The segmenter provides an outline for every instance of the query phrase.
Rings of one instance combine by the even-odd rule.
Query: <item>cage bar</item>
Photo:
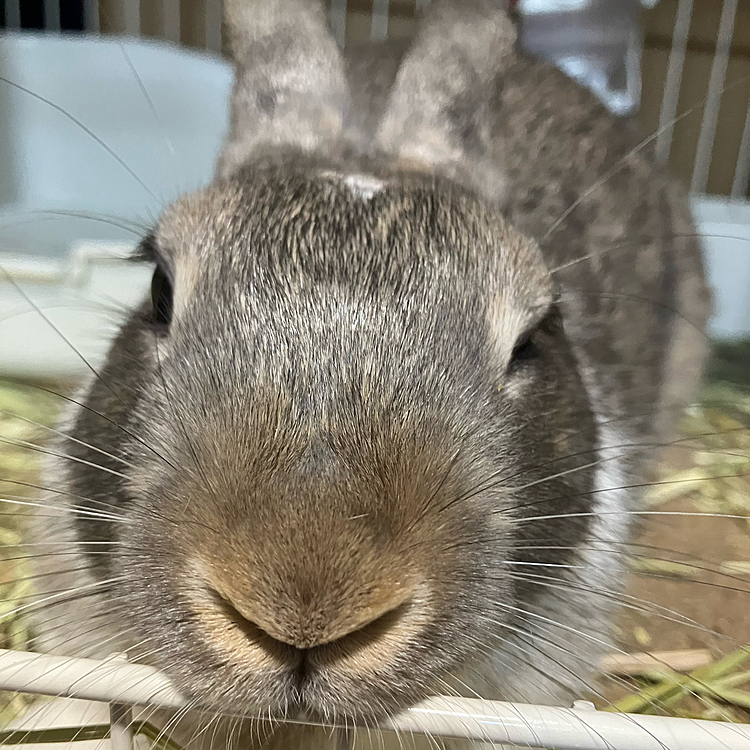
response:
[[[371,38],[374,40],[382,40],[387,38],[388,33],[389,11],[389,0],[373,0],[373,5],[371,19]]]
[[[222,34],[223,4],[222,0],[205,0],[205,41],[207,49],[219,53],[222,49]]]
[[[381,729],[410,733],[428,733],[439,736],[562,750],[694,750],[699,747],[703,750],[750,750],[750,725],[643,715],[627,715],[596,710],[591,703],[578,702],[571,709],[458,698],[434,697],[382,723]],[[117,656],[103,661],[0,650],[0,689],[120,704],[125,706],[140,705],[181,708],[187,703],[165,675],[152,667],[127,663]],[[114,716],[121,723],[123,713]]]
[[[746,116],[733,183],[732,192],[732,196],[738,198],[746,198],[750,184],[750,107]]]
[[[180,42],[180,25],[181,21],[180,10],[180,0],[161,0],[162,25],[164,38],[173,42]]]
[[[739,0],[724,0],[723,4],[715,54],[709,80],[707,97],[703,115],[691,183],[691,192],[702,193],[706,191],[721,103],[725,78],[730,55],[735,19]]]
[[[87,31],[94,33],[98,33],[100,28],[99,8],[99,4],[98,0],[85,0],[84,6],[85,18],[85,26]]]
[[[59,31],[61,27],[60,8],[60,0],[44,0],[44,24],[47,31]]]
[[[337,41],[342,48],[345,48],[346,38],[347,0],[331,0],[329,15],[332,30]]]
[[[21,23],[20,4],[20,0],[5,0],[5,24],[6,28],[11,29],[20,28]]]
[[[658,159],[664,163],[668,160],[672,144],[674,128],[674,122],[677,111],[691,23],[694,0],[679,0],[668,64],[668,68],[659,119],[656,147],[656,154]]]
[[[110,704],[110,750],[133,750],[133,734],[132,727],[133,721],[132,710],[129,705],[114,702]]]

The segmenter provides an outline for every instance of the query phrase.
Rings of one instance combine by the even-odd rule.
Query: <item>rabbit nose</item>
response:
[[[402,592],[362,603],[360,597],[354,596],[358,603],[351,602],[337,608],[329,605],[316,606],[279,607],[273,614],[264,607],[218,594],[220,605],[227,617],[245,633],[246,637],[259,645],[273,646],[277,644],[291,647],[297,651],[306,651],[322,646],[335,644],[341,647],[355,647],[374,642],[383,637],[397,624],[408,605],[408,597]]]

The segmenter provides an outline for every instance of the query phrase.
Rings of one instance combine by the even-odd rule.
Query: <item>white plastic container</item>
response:
[[[208,183],[226,126],[232,70],[222,59],[164,43],[22,32],[0,35],[0,75],[27,90],[0,81],[0,265],[22,285],[23,291],[92,363],[100,360],[107,339],[125,306],[132,306],[142,295],[149,273],[123,260],[166,205],[182,193]],[[85,368],[81,360],[0,271],[0,375],[42,377],[74,375]]]
[[[595,92],[612,112],[618,115],[630,114],[637,109],[640,99],[641,80],[640,75],[641,40],[642,34],[639,19],[641,0],[518,0],[520,19],[520,43],[525,50],[552,63]]]

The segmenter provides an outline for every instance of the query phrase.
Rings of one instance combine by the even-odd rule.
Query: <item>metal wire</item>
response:
[[[698,750],[750,750],[750,726],[717,722],[642,715],[628,715],[598,711],[588,702],[577,702],[571,709],[456,698],[435,697],[382,723],[382,728],[407,733],[427,733],[431,735],[563,750]],[[120,654],[103,661],[0,650],[0,689],[53,696],[68,697],[121,705],[114,712],[121,731],[127,705],[145,705],[176,709],[184,707],[187,701],[171,684],[167,677],[151,667],[127,663]],[[118,750],[129,750],[120,731]]]

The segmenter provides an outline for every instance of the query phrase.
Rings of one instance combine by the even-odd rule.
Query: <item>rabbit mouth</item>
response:
[[[333,637],[310,638],[309,633],[323,631],[312,628],[295,636],[290,629],[282,633],[260,616],[252,615],[244,607],[242,612],[232,601],[206,586],[202,600],[195,597],[192,608],[200,624],[189,647],[190,665],[184,659],[178,680],[195,701],[234,715],[261,716],[329,724],[340,721],[373,723],[402,710],[427,696],[426,686],[436,671],[444,671],[436,657],[425,656],[437,639],[434,613],[424,591],[418,586],[383,607],[384,611],[363,614],[347,632],[329,631]]]

